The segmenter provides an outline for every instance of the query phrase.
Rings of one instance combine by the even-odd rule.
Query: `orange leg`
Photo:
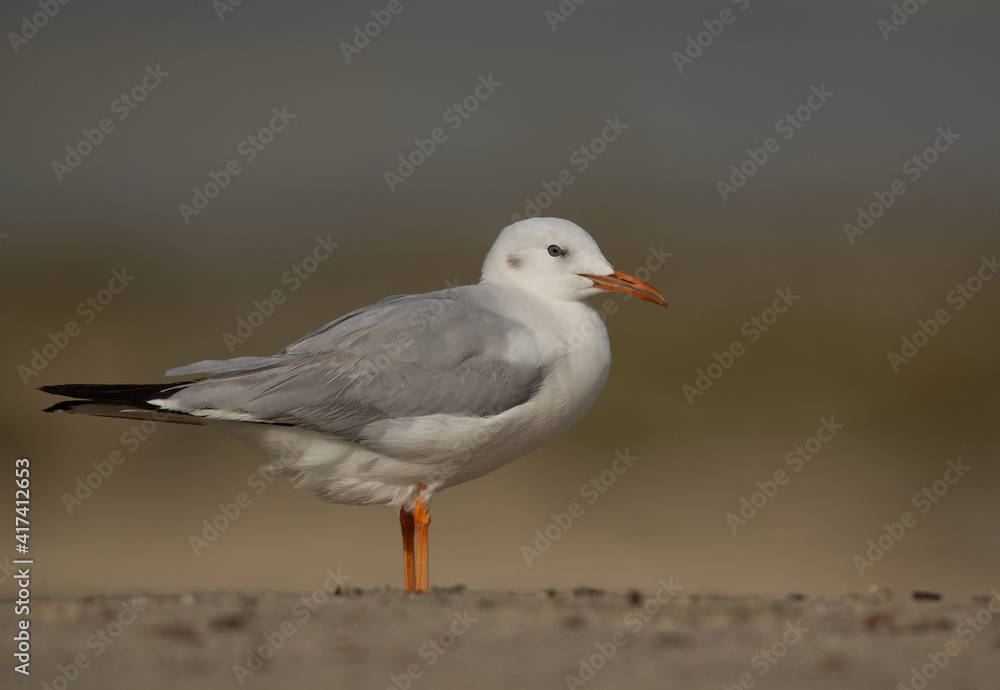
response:
[[[428,527],[430,523],[430,515],[428,506],[423,497],[426,487],[422,485],[414,507],[413,518],[416,524],[416,564],[415,571],[417,592],[429,592],[429,560],[428,537]]]
[[[415,565],[414,556],[414,514],[406,510],[406,508],[401,508],[399,517],[401,526],[404,550],[404,587],[407,592],[415,591],[416,585]]]

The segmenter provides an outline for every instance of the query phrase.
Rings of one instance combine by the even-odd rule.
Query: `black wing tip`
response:
[[[46,413],[67,412],[72,412],[74,408],[78,405],[88,402],[89,401],[77,400],[65,400],[43,409],[42,411]]]
[[[148,384],[62,384],[39,386],[38,390],[50,394],[63,396],[72,399],[57,403],[45,409],[44,412],[76,412],[77,407],[89,403],[124,406],[144,410],[160,410],[158,406],[150,405],[149,400],[171,395],[173,391],[179,390],[193,381],[181,381],[183,382]]]

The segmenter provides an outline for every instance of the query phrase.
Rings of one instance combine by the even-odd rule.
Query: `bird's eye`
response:
[[[557,257],[564,256],[565,252],[562,248],[557,245],[550,245],[548,248],[548,253],[553,257]]]

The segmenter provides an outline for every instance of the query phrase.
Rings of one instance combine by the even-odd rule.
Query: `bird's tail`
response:
[[[39,387],[40,391],[76,399],[62,401],[45,409],[44,412],[58,412],[130,419],[150,420],[176,423],[203,424],[204,420],[196,416],[164,410],[149,401],[165,398],[193,381],[177,383],[135,384],[64,384]]]

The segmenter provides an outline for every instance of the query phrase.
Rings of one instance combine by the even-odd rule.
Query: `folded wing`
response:
[[[366,427],[376,421],[442,414],[483,417],[495,415],[524,403],[536,393],[545,377],[545,368],[533,363],[512,361],[507,355],[510,340],[524,333],[524,326],[489,309],[474,286],[418,295],[392,297],[333,321],[271,357],[208,362],[177,369],[167,373],[216,372],[155,403],[162,408],[208,418],[293,425],[352,441],[364,441]]]

